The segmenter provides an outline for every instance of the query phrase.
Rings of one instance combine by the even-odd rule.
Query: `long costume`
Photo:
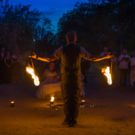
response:
[[[65,121],[70,122],[76,122],[76,119],[78,115],[79,111],[79,101],[81,86],[81,59],[83,58],[87,60],[91,59],[91,55],[83,48],[78,46],[78,45],[71,44],[60,48],[57,50],[56,51],[54,55],[56,59],[60,59],[61,61],[61,81],[62,92],[64,100],[64,105]]]

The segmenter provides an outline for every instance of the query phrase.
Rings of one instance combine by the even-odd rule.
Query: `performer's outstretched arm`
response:
[[[47,58],[40,57],[36,55],[33,55],[28,57],[34,59],[45,62],[49,62],[49,59]]]
[[[112,55],[109,55],[101,57],[94,57],[83,48],[81,48],[81,54],[82,58],[89,61],[98,62],[104,60],[109,59],[113,57]]]
[[[62,48],[58,48],[60,49],[57,49],[53,55],[49,57],[40,57],[35,54],[31,56],[28,56],[33,59],[34,59],[45,62],[52,62],[57,60],[60,59],[61,54],[62,52]]]
[[[95,62],[98,62],[103,60],[110,59],[114,56],[112,55],[108,55],[106,56],[105,56],[97,58],[93,58],[94,63]]]
[[[58,59],[54,56],[48,57],[40,57],[36,55],[31,55],[33,56],[29,56],[30,58],[44,62],[49,62],[47,63],[55,61]]]

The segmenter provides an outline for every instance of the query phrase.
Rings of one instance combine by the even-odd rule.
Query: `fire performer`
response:
[[[91,56],[84,48],[77,45],[77,36],[76,32],[72,31],[66,34],[66,39],[67,45],[63,47],[61,47],[57,50],[56,51],[53,56],[49,58],[45,58],[37,57],[36,55],[32,56],[31,57],[35,59],[40,60],[47,62],[48,62],[60,59],[61,61],[61,85],[64,102],[64,111],[65,117],[63,125],[64,123],[70,127],[71,127],[75,126],[77,123],[77,119],[79,111],[80,96],[81,84],[81,60],[82,58],[89,61],[100,61],[105,59],[109,59],[113,56],[109,55],[101,58],[96,58]]]

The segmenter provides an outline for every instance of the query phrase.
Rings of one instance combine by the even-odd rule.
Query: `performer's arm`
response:
[[[40,57],[36,55],[31,55],[33,56],[28,56],[33,59],[34,59],[45,62],[50,62],[49,59],[50,58],[46,58]]]
[[[81,48],[81,52],[82,58],[86,59],[85,60],[97,62],[108,59],[112,58],[112,55],[110,55],[99,57],[94,57],[90,54],[83,48]]]
[[[106,56],[101,57],[97,58],[94,58],[93,60],[94,62],[98,62],[103,60],[110,59],[114,56],[112,55],[108,55]]]
[[[47,62],[52,62],[57,60],[60,59],[62,51],[62,48],[58,48],[60,49],[57,49],[53,55],[49,57],[44,58],[46,57],[42,58],[44,57],[40,57],[36,55],[29,56],[29,57],[40,61]]]

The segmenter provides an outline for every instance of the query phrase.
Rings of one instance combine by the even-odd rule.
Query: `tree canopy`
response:
[[[9,4],[8,0],[0,0],[0,46],[3,46],[13,51],[20,51],[25,52],[31,50],[35,48],[40,52],[44,52],[49,53],[53,51],[58,45],[65,44],[65,33],[70,30],[74,30],[77,31],[79,44],[84,46],[88,50],[93,53],[97,53],[102,50],[103,46],[107,46],[113,50],[119,50],[123,48],[127,48],[127,49],[131,50],[135,49],[134,45],[135,43],[135,16],[134,12],[135,8],[135,0],[99,0],[95,1],[89,0],[87,1],[89,2],[77,3],[72,10],[64,14],[60,19],[58,23],[58,30],[56,34],[53,33],[51,27],[51,21],[44,15],[39,10],[32,9],[30,5],[15,5]]]
[[[15,5],[9,4],[8,0],[1,0],[0,3],[0,46],[6,47],[8,49],[12,51],[19,51],[24,52],[30,50],[32,50],[34,47],[36,42],[45,38],[46,33],[50,30],[51,22],[46,16],[43,16],[41,12],[35,9],[31,9],[31,5],[24,5],[18,4],[20,5]]]
[[[107,46],[111,49],[117,50],[123,48],[127,48],[131,50],[134,49],[135,39],[135,30],[134,32],[135,26],[135,16],[134,12],[135,8],[135,1],[133,0],[102,0],[102,2],[93,3],[90,1],[83,3],[77,3],[74,8],[74,9],[70,11],[63,15],[58,24],[59,39],[63,39],[63,44],[64,42],[64,36],[66,32],[70,30],[74,30],[78,32],[79,39],[79,43],[84,46],[89,50],[92,52],[99,52],[104,47],[102,46]]]

